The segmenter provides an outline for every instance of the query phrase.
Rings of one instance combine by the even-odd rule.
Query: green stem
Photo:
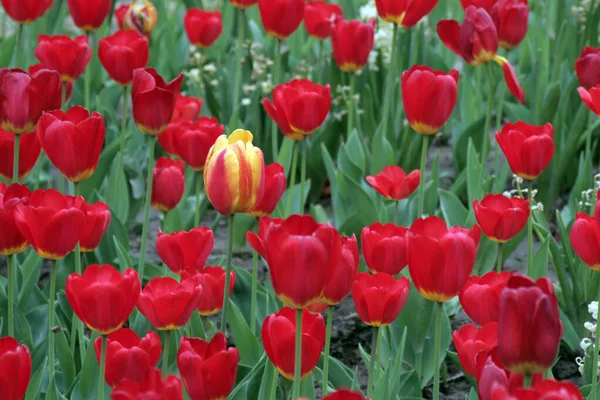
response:
[[[533,271],[533,211],[533,181],[529,179],[528,184],[528,196],[530,203],[529,205],[530,213],[528,220],[527,230],[528,244],[528,261],[527,268],[528,276],[532,277]]]
[[[61,110],[63,111],[67,111],[67,82],[62,81],[61,92]]]
[[[14,138],[13,159],[13,165],[12,182],[14,183],[18,183],[19,177],[19,167],[20,145],[20,135],[16,134],[14,134]],[[31,134],[36,134],[35,132]]]
[[[275,374],[270,391],[270,400],[276,400],[277,398],[277,387],[279,375],[279,373],[276,369]]]
[[[319,40],[319,47],[318,62],[317,66],[318,72],[318,76],[317,81],[320,85],[323,81],[323,73],[325,69],[322,65],[323,64],[324,54],[325,53],[324,48],[324,40]]]
[[[524,373],[524,381],[523,388],[526,389],[530,388],[532,383],[532,376],[530,373],[526,373],[525,375]],[[593,394],[591,398],[594,399],[595,394],[593,391]],[[595,384],[592,389],[592,391],[595,387]]]
[[[142,234],[139,258],[138,272],[139,272],[140,281],[143,286],[145,263],[145,254],[147,241],[149,220],[149,213],[151,197],[153,174],[155,145],[157,140],[157,136],[151,136],[150,139],[148,162],[147,181],[145,202],[144,207],[144,214]]]
[[[196,178],[196,189],[195,206],[194,223],[194,227],[198,227],[200,223],[200,210],[201,206],[200,201],[201,190],[202,192],[203,177],[202,172],[198,171],[195,172]]]
[[[356,74],[352,73],[350,76],[350,92],[347,103],[348,109],[347,132],[347,139],[349,138],[351,133],[354,128],[355,117],[354,116],[355,109],[354,100],[355,88]]]
[[[501,273],[502,271],[502,263],[503,259],[502,252],[502,243],[499,243],[498,246],[498,253],[497,258],[496,269],[497,273]]]
[[[491,120],[493,107],[494,87],[493,71],[490,62],[486,65],[488,74],[489,82],[489,92],[488,105],[485,122],[484,129],[483,140],[481,152],[481,157],[482,173],[486,170],[485,165],[486,167],[487,155],[488,157],[490,142],[489,133],[491,125]]]
[[[23,24],[19,24],[19,26],[17,32],[16,42],[15,49],[15,59],[16,67],[19,68],[23,68],[24,66],[21,59],[22,54],[21,50],[21,46],[20,44],[24,26]]]
[[[591,156],[592,144],[591,146],[592,141],[592,137],[593,129],[590,127],[587,133],[586,138],[586,146],[585,144],[586,155],[590,155],[591,158]]]
[[[592,361],[592,380],[593,378],[592,384],[591,399],[597,399],[598,374],[598,357],[600,346],[600,331],[596,328],[596,332],[595,343],[594,348],[592,352],[594,358]],[[598,304],[600,304],[600,289],[598,295]]]
[[[439,400],[440,386],[440,364],[439,366],[441,355],[442,318],[443,312],[443,303],[439,302],[436,305],[436,316],[435,333],[434,356],[434,377],[433,400]]]
[[[233,240],[234,236],[234,218],[235,214],[228,215],[228,237],[226,265],[226,272],[224,293],[223,304],[223,308],[221,318],[221,323],[220,328],[221,332],[225,333],[226,328],[229,300],[230,275],[232,267]]]
[[[16,255],[11,255],[7,257],[7,263],[8,297],[8,336],[15,337],[14,328],[14,296],[15,283],[14,275],[16,264]]]
[[[258,257],[258,253],[253,251],[252,270],[252,281],[251,302],[251,306],[250,311],[251,309],[250,322],[250,329],[253,334],[257,333],[256,332],[256,319],[257,297],[258,275],[258,263],[259,259]]]
[[[55,315],[54,306],[56,294],[56,270],[58,266],[58,261],[54,260],[51,265],[49,303],[49,344],[48,348],[49,356],[49,376],[51,379],[54,378],[55,356],[54,345],[55,331],[54,333]]]
[[[118,190],[120,182],[121,172],[123,169],[124,157],[126,142],[126,137],[125,133],[127,125],[127,117],[129,93],[129,86],[123,86],[122,99],[121,127],[119,142],[120,145],[119,149],[117,165],[117,170],[116,175],[112,184],[112,192],[114,196]]]
[[[300,397],[301,377],[301,370],[302,348],[302,321],[303,309],[299,308],[296,311],[296,335],[295,339],[294,378],[293,384],[292,399],[297,399]]]
[[[293,145],[292,162],[290,172],[290,183],[288,191],[287,204],[286,203],[285,215],[288,216],[290,215],[293,196],[294,192],[294,188],[296,181],[296,175],[297,165],[298,151],[300,144],[296,141],[294,141]]]
[[[331,335],[332,329],[333,311],[333,307],[329,306],[327,309],[327,319],[326,332],[324,353],[323,372],[323,380],[322,387],[323,397],[327,394],[328,390],[329,362],[330,351]]]
[[[98,392],[98,400],[104,400],[104,389],[106,384],[105,381],[106,358],[107,348],[107,339],[106,335],[101,335],[101,353],[99,373]]]
[[[394,211],[394,217],[393,221],[395,225],[398,223],[398,219],[399,205],[399,201],[397,201],[395,202]]]
[[[418,209],[418,213],[417,218],[421,218],[423,216],[424,208],[424,203],[426,180],[426,160],[429,140],[428,136],[422,135],[422,145],[420,165],[420,179],[419,190]]]
[[[397,89],[395,85],[396,63],[396,51],[398,43],[399,32],[397,24],[393,24],[393,37],[391,53],[391,64],[387,76],[384,102],[382,112],[382,131],[384,136],[388,137],[388,124],[390,117],[392,92]]]
[[[305,191],[306,179],[307,157],[308,149],[308,141],[305,136],[302,142],[302,150],[301,173],[301,189],[300,194],[301,192],[300,203],[300,213],[303,215],[304,211],[306,195]]]
[[[368,380],[367,397],[371,398],[372,393],[375,382],[376,369],[379,369],[379,366],[375,364],[377,364],[377,351],[379,344],[379,327],[373,327],[372,337],[372,341],[371,356],[368,374]]]
[[[76,333],[79,343],[79,347],[80,359],[82,363],[85,357],[85,344],[84,339],[83,324],[77,317],[75,313],[73,313],[71,330],[70,345],[71,353],[74,354],[75,348],[75,335]],[[75,272],[80,275],[82,273],[81,260],[81,249],[79,241],[75,248]],[[80,190],[79,182],[73,182],[74,195],[75,197],[79,196]]]
[[[499,104],[496,119],[496,131],[500,131],[502,120],[504,106],[505,90],[505,85],[500,85]],[[494,156],[495,174],[499,179],[501,171],[500,162],[500,156],[501,150],[499,146],[495,140],[495,147]]]
[[[282,41],[278,39],[276,41],[275,60],[273,80],[273,89],[279,82],[280,76],[281,52],[281,45]],[[271,137],[272,153],[273,161],[277,161],[278,157],[279,150],[277,133],[278,127],[277,123],[273,120],[271,124]]]
[[[91,62],[85,67],[84,82],[84,108],[89,111],[90,109],[90,92],[91,70]],[[87,34],[88,44],[92,52],[92,59],[94,52],[94,45],[93,41],[94,39],[93,35],[94,33],[93,31],[89,31],[85,34]]]
[[[166,329],[165,333],[165,337],[163,349],[162,373],[163,377],[163,378],[167,376],[168,364],[169,353],[170,347],[170,341],[171,331]]]
[[[233,91],[232,116],[235,110],[239,105],[239,98],[241,86],[242,70],[242,63],[241,61],[242,57],[243,45],[245,33],[244,14],[244,10],[238,8],[237,12],[238,16],[238,34],[236,48],[237,49],[236,56],[236,64],[235,77]]]

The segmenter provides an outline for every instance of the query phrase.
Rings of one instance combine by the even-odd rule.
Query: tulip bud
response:
[[[331,22],[337,17],[343,16],[343,10],[339,5],[318,0],[320,1],[311,1],[307,3],[304,9],[304,24],[309,35],[320,40],[325,40],[330,36],[331,30]]]
[[[570,239],[573,249],[580,259],[593,270],[600,271],[600,227],[595,218],[584,213],[576,213],[576,219],[571,229],[570,235]],[[595,213],[597,218],[599,214]]]
[[[510,272],[503,272],[499,273],[491,271],[481,277],[477,276],[471,276],[464,285],[459,294],[459,300],[465,312],[473,321],[479,325],[484,325],[490,322],[498,322],[500,296],[511,276]]]
[[[189,9],[184,16],[184,25],[189,41],[198,48],[208,48],[218,39],[223,29],[221,13],[217,11],[212,12],[199,9]]]
[[[62,82],[72,82],[78,78],[84,71],[90,61],[92,56],[92,52],[88,44],[88,40],[86,36],[80,36],[74,39],[63,35],[50,36],[41,34],[38,38],[38,45],[35,50],[35,55],[46,68],[57,71],[60,75]]]
[[[264,29],[267,34],[280,40],[288,38],[299,26],[302,21],[304,14],[305,0],[258,0],[260,14]]]
[[[87,32],[95,31],[103,24],[111,9],[111,0],[67,0],[69,11],[76,26]]]
[[[594,48],[589,46],[585,46],[575,64],[575,68],[580,84],[586,89],[590,89],[599,84],[600,84],[600,48]]]
[[[184,231],[180,231],[167,234],[159,232],[156,244],[156,249],[158,254],[161,259],[174,273],[178,274],[185,270],[197,270],[202,269],[214,246],[214,234],[208,227],[197,227],[188,232]]]
[[[202,288],[202,295],[196,308],[201,316],[207,317],[215,314],[220,311],[223,305],[224,297],[226,274],[225,270],[220,267],[215,267],[208,266],[198,269],[191,268],[181,271],[181,280],[190,279],[195,281],[198,286]],[[229,293],[231,296],[235,283],[236,275],[234,271],[230,271],[230,282]]]
[[[112,79],[121,85],[125,86],[130,84],[133,79],[133,70],[146,67],[149,55],[149,45],[148,38],[135,31],[130,31],[120,30],[111,35],[100,39],[98,46],[98,56],[102,65]]]
[[[519,45],[524,38],[527,32],[529,11],[528,0],[498,0],[492,9],[490,14],[497,30],[500,47],[510,50]]]
[[[334,56],[337,65],[342,71],[351,73],[360,70],[366,65],[371,51],[373,47],[375,31],[375,18],[366,23],[357,20],[347,21],[341,18],[335,20],[331,33],[331,38]]]
[[[363,228],[361,232],[361,237],[362,249],[366,264],[372,273],[384,272],[394,276],[401,272],[403,268],[407,266],[407,240],[406,235],[408,231],[406,228],[392,224],[383,224],[376,222],[370,226]]]
[[[473,208],[477,221],[482,229],[483,233],[491,240],[500,243],[504,243],[516,236],[525,226],[529,217],[529,200],[525,200],[519,197],[515,197],[509,198],[501,194],[488,194],[480,202],[476,200],[473,201]]]
[[[156,165],[153,171],[153,176],[151,198],[151,203],[152,207],[161,212],[167,212],[175,208],[182,198],[184,193],[185,179],[185,164],[181,161],[174,161],[166,157],[162,157],[157,160]]]
[[[0,338],[0,370],[2,374],[2,384],[0,384],[0,397],[4,400],[16,400],[23,399],[27,391],[31,376],[31,364],[32,362],[30,352],[27,346],[18,342],[12,337],[8,336]]]
[[[410,283],[406,277],[402,277],[397,279],[390,275],[385,273],[378,273],[374,275],[364,272],[356,275],[352,290],[352,296],[358,314],[361,320],[366,324],[371,326],[378,327],[389,325],[394,321],[403,308],[409,295]]]

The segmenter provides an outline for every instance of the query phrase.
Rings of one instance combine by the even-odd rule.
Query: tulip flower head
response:
[[[91,204],[83,203],[82,210],[86,216],[86,224],[80,238],[80,252],[92,252],[98,247],[103,236],[109,227],[111,220],[111,213],[108,205],[103,202],[96,202],[98,203]]]
[[[7,15],[13,20],[19,24],[30,24],[43,16],[53,5],[53,0],[2,0],[2,5]]]
[[[393,165],[385,167],[383,169],[380,173],[373,176],[367,176],[366,181],[376,190],[387,199],[397,201],[407,198],[409,196],[415,191],[419,184],[420,180],[420,170],[414,170],[407,175],[401,167]]]
[[[600,83],[595,86],[588,89],[582,86],[578,88],[578,93],[583,103],[593,112],[600,117]]]
[[[527,32],[529,12],[528,0],[498,0],[492,9],[490,14],[497,30],[499,42],[499,46],[508,50],[512,49],[519,45],[524,38]]]
[[[498,328],[496,322],[491,322],[478,329],[474,324],[465,325],[459,330],[453,332],[453,341],[457,351],[461,366],[466,373],[474,377],[477,375],[476,364],[476,360],[480,357],[487,357],[490,351],[497,346],[498,340]]]
[[[111,400],[129,400],[150,399],[173,400],[183,400],[183,390],[181,380],[175,375],[169,375],[163,381],[161,371],[157,369],[149,369],[143,379],[139,382],[128,379],[121,382],[111,391]]]
[[[589,46],[585,46],[575,64],[576,73],[582,87],[589,90],[600,83],[600,48],[594,48]]]
[[[585,213],[577,213],[575,221],[571,229],[570,235],[570,239],[573,249],[582,261],[592,269],[596,271],[600,271],[600,226],[597,221],[599,213],[595,211],[595,218]],[[599,208],[597,203],[596,208]]]
[[[307,3],[304,9],[304,24],[309,35],[320,40],[325,40],[330,36],[331,30],[331,23],[337,17],[343,16],[343,10],[339,5],[320,0],[314,0]]]
[[[225,281],[226,279],[226,273],[224,269],[220,267],[207,266],[200,269],[188,269],[181,272],[181,280],[190,279],[195,281],[198,286],[202,288],[202,295],[196,308],[201,316],[207,317],[215,314],[220,311],[223,305]],[[235,280],[236,276],[235,271],[230,271],[230,278],[229,295],[231,295],[235,284]]]
[[[209,151],[216,141],[224,133],[224,126],[219,123],[216,118],[202,117],[196,121],[192,121],[187,119],[183,119],[170,123],[167,129],[164,133],[159,136],[159,142],[166,151],[179,157],[195,171],[203,171]]]
[[[481,201],[473,200],[473,207],[475,216],[484,234],[491,240],[500,243],[504,243],[516,236],[525,226],[529,217],[529,200],[525,200],[519,197],[515,197],[509,198],[501,194],[488,194]]]
[[[290,36],[299,26],[303,19],[305,3],[305,0],[258,0],[259,10],[264,29],[268,35],[283,41]],[[239,2],[236,0],[233,2]]]
[[[175,107],[171,123],[180,120],[188,120],[193,121],[197,120],[202,110],[203,100],[192,96],[186,96],[178,93],[176,100]]]
[[[410,28],[417,24],[420,20],[434,9],[438,2],[438,0],[405,0],[401,1],[391,0],[376,0],[375,2],[379,16],[385,21],[399,25],[405,28]]]
[[[185,166],[183,161],[175,161],[167,157],[160,157],[157,161],[153,171],[153,175],[151,199],[151,203],[152,207],[161,212],[167,212],[175,208],[182,198],[184,193],[185,179]]]
[[[212,12],[198,9],[191,8],[185,13],[184,20],[184,26],[189,40],[196,48],[208,48],[216,41],[222,32],[223,28],[221,13],[217,11]]]
[[[468,7],[472,6],[485,9],[487,12],[491,14],[492,9],[498,0],[460,0],[462,6],[465,11]]]
[[[25,179],[33,168],[39,157],[41,150],[41,146],[36,133],[20,135],[19,158],[18,174],[19,180]],[[0,176],[8,181],[12,181],[14,164],[14,147],[15,135],[0,128]]]
[[[375,18],[366,23],[357,20],[347,21],[342,18],[337,18],[334,22],[331,32],[331,36],[334,58],[338,66],[342,71],[350,73],[356,72],[362,69],[366,64],[373,46],[375,33]]]
[[[511,276],[510,272],[503,272],[499,273],[492,271],[482,276],[471,276],[464,285],[459,294],[459,300],[466,314],[476,323],[482,326],[490,322],[498,322],[500,297]]]
[[[329,393],[328,395],[323,398],[323,400],[365,400],[365,398],[360,392],[347,389],[339,389],[334,392]]]
[[[100,39],[98,45],[98,56],[102,65],[112,79],[121,85],[125,86],[130,84],[133,79],[133,71],[137,69],[146,67],[149,55],[149,45],[148,38],[134,30],[132,31],[120,30],[111,35]]]
[[[76,26],[87,32],[95,31],[103,24],[111,9],[111,0],[67,0],[69,11]]]
[[[378,273],[374,275],[364,272],[356,275],[352,290],[352,296],[358,314],[360,318],[365,324],[376,327],[385,326],[391,324],[396,318],[403,308],[409,295],[410,283],[406,277],[401,277],[397,279],[386,273]]]
[[[518,400],[541,399],[579,400],[583,400],[583,396],[577,386],[570,382],[565,381],[561,382],[549,379],[538,382],[528,389],[522,388],[507,388],[506,386],[496,383],[492,388],[492,400]]]
[[[30,65],[27,71],[30,75],[34,75],[39,71],[47,69],[42,63],[36,63],[38,64],[34,64]],[[66,86],[65,89],[65,102],[68,102],[71,97],[73,88],[73,83],[71,82],[67,82],[63,84],[67,85]],[[50,110],[48,111],[52,111],[54,110]]]
[[[143,0],[140,2],[135,2],[130,5],[123,17],[122,28],[126,30],[135,30],[141,34],[148,36],[150,35],[156,26],[158,21],[158,14],[155,6],[148,0]]]
[[[0,337],[0,375],[2,379],[0,386],[0,397],[4,400],[16,400],[23,399],[27,391],[31,375],[31,357],[30,352],[27,346],[23,344],[19,344],[13,337],[8,336],[6,337]]]
[[[92,52],[88,44],[88,40],[86,36],[80,36],[74,39],[63,35],[50,36],[41,34],[38,38],[38,45],[35,50],[35,55],[46,68],[57,71],[60,75],[62,82],[72,82],[78,78],[84,71],[92,57]]]
[[[357,274],[360,261],[360,256],[356,238],[354,235],[350,237],[341,237],[341,255],[336,265],[330,270],[330,274],[328,278],[322,295],[320,301],[330,306],[338,305],[350,292],[354,283],[355,274]]]
[[[372,273],[384,272],[394,276],[401,272],[408,262],[407,257],[407,235],[408,229],[390,223],[384,224],[377,222],[361,230],[361,239],[362,249],[366,264]]]
[[[0,230],[0,255],[7,256],[20,253],[24,251],[28,248],[29,244],[26,239],[19,230],[14,219],[14,212],[17,204],[28,201],[30,195],[30,191],[25,185],[13,184],[9,186],[0,182],[0,226],[2,226],[2,230]]]
[[[287,181],[285,177],[283,166],[277,163],[273,163],[265,166],[265,184],[264,191],[262,196],[248,213],[249,215],[258,216],[268,216],[274,211],[285,190]]]
[[[168,234],[165,234],[159,231],[156,243],[156,249],[158,254],[161,259],[174,273],[178,274],[185,270],[197,270],[202,269],[214,246],[214,235],[211,229],[204,227],[198,227],[188,231],[179,231]]]

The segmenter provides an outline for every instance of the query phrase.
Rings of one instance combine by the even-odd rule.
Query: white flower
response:
[[[365,5],[361,7],[360,6],[359,12],[360,18],[363,20],[369,20],[373,18],[377,17],[377,11],[374,0],[369,0],[369,2]]]
[[[217,70],[216,65],[213,63],[208,63],[210,64],[206,64],[203,68],[204,72],[206,72],[212,74],[216,72]]]
[[[246,106],[250,105],[251,103],[251,99],[249,98],[243,98],[241,101],[241,105]]]
[[[598,318],[598,302],[596,301],[592,301],[588,306],[588,311],[591,315],[592,314],[593,319],[597,320]]]
[[[584,352],[587,352],[587,348],[593,344],[591,340],[589,338],[585,338],[581,340],[580,345],[580,346]]]
[[[507,191],[505,191],[501,194],[504,194],[502,195],[510,199],[511,197],[512,199],[512,195],[511,192]]]

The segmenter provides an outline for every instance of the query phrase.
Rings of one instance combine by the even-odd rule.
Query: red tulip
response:
[[[476,219],[485,235],[491,240],[500,243],[504,243],[516,236],[525,226],[529,217],[529,200],[525,200],[519,197],[515,197],[509,198],[501,194],[488,194],[481,200],[481,204],[478,200],[473,200],[473,207]]]
[[[409,280],[405,277],[401,277],[397,279],[386,273],[378,273],[374,275],[364,272],[356,275],[352,290],[352,297],[359,317],[365,324],[376,327],[386,326],[392,323],[403,308],[409,294],[410,284]]]
[[[417,219],[412,225],[408,234],[408,263],[410,275],[416,288],[424,298],[437,302],[445,302],[450,300],[458,294],[470,275],[473,268],[481,231],[478,225],[474,225],[472,229],[461,227],[448,228],[442,219],[433,216],[425,219]]]
[[[490,15],[492,10],[492,9],[495,4],[498,0],[460,0],[462,6],[465,11],[468,7],[473,6],[477,8],[482,8],[486,10]]]
[[[541,373],[551,366],[555,359],[563,332],[563,327],[559,314],[558,304],[551,281],[547,278],[540,278],[535,282],[527,277],[519,275],[513,275],[501,295],[500,302],[498,328],[500,333],[498,343],[498,355],[503,365],[510,371],[520,373]]]
[[[11,255],[23,252],[28,248],[29,244],[18,228],[14,219],[14,212],[16,205],[22,202],[27,202],[30,195],[29,189],[24,185],[15,184],[8,186],[0,181],[0,225],[2,228],[0,231],[0,255]]]
[[[98,45],[98,56],[104,68],[110,77],[118,83],[124,86],[129,85],[133,79],[133,71],[138,68],[144,68],[148,62],[149,52],[149,45],[148,38],[134,30],[128,31],[120,30],[111,35],[100,39]]]
[[[305,0],[258,0],[260,14],[264,29],[267,34],[280,40],[288,38],[299,26],[303,19]]]
[[[292,215],[285,220],[262,217],[259,221],[259,231],[257,235],[252,232],[247,232],[247,239],[251,245],[267,262],[274,291],[283,303],[298,308],[304,308],[320,298],[323,293],[328,277],[332,270],[338,264],[341,253],[341,239],[337,231],[331,226],[317,223],[311,216]]]
[[[500,296],[512,274],[508,272],[503,272],[499,273],[491,271],[481,277],[475,276],[471,276],[463,286],[459,294],[459,300],[465,312],[473,321],[479,325],[484,325],[490,322],[498,322]]]
[[[304,24],[309,35],[320,40],[324,40],[330,37],[332,20],[339,16],[342,17],[343,13],[341,6],[320,0],[314,0],[307,3],[304,9]]]
[[[180,283],[174,279],[169,277],[162,278],[154,278],[149,281],[140,295],[137,305],[140,313],[144,315],[156,329],[163,330],[174,330],[183,327],[188,321],[199,302],[202,294],[202,288],[193,280],[184,280]]]
[[[525,104],[524,92],[521,87],[515,72],[512,66],[509,61],[505,58],[500,56],[495,56],[494,61],[500,65],[502,69],[506,85],[510,92],[521,104]]]
[[[466,373],[474,377],[477,375],[476,362],[477,357],[487,357],[490,351],[497,346],[498,340],[498,327],[496,322],[491,322],[479,328],[471,324],[463,326],[460,330],[453,332],[453,341],[457,351],[461,366]]]
[[[389,223],[385,225],[377,222],[370,226],[363,228],[361,232],[361,237],[362,249],[366,264],[372,273],[384,272],[391,275],[397,275],[407,264],[407,242],[406,235],[409,229]]]
[[[19,163],[18,174],[19,180],[24,179],[30,173],[38,159],[41,151],[41,146],[36,133],[20,135],[19,154]],[[14,145],[15,135],[0,128],[0,176],[11,182],[13,176],[14,152]]]
[[[398,201],[406,198],[414,192],[418,186],[420,181],[420,170],[414,170],[407,175],[401,167],[393,165],[391,166],[384,167],[380,173],[373,176],[367,176],[366,180],[373,188],[387,199]]]
[[[201,339],[182,337],[180,343],[177,358],[177,364],[188,394],[192,400],[211,400],[226,399],[232,391],[235,384],[239,358],[238,349],[231,347],[227,349],[227,340],[224,334],[220,332],[214,336],[210,342]]]
[[[526,180],[533,180],[537,178],[549,164],[553,156],[555,147],[553,139],[554,130],[552,125],[548,123],[542,126],[531,125],[523,122],[508,123],[503,126],[502,131],[496,133],[496,139],[506,158],[513,173]]]
[[[53,189],[45,190],[40,189],[31,193],[28,205],[18,204],[14,215],[15,221],[21,233],[33,247],[40,257],[52,260],[58,260],[63,258],[74,249],[80,239],[86,224],[86,217],[82,209],[84,201],[82,197],[65,196]]]
[[[166,131],[159,136],[159,141],[165,150],[168,152],[174,151],[177,156],[181,158],[195,171],[203,171],[209,151],[216,141],[218,137],[224,133],[224,126],[219,123],[216,118],[202,117],[196,121],[186,120],[181,120],[170,123]],[[171,135],[166,137],[167,132]],[[169,138],[171,141],[170,145],[168,142]]]
[[[341,255],[337,264],[330,270],[330,274],[328,278],[322,295],[319,301],[331,306],[339,304],[351,291],[360,262],[360,256],[356,238],[353,234],[351,237],[341,237]]]
[[[38,123],[37,134],[42,147],[50,160],[67,179],[73,182],[79,182],[92,176],[97,167],[105,136],[105,124],[103,116],[96,112],[90,113],[82,107],[76,106],[65,112],[59,110],[43,114]]]
[[[509,50],[519,45],[524,38],[527,32],[529,11],[528,0],[498,0],[491,11],[491,16],[497,30],[500,48],[502,47]]]
[[[377,0],[375,2],[379,16],[385,21],[400,25],[405,28],[410,28],[417,24],[420,20],[434,9],[439,0]]]
[[[139,129],[144,133],[152,136],[156,136],[165,130],[172,118],[176,102],[176,98],[179,93],[183,77],[181,72],[177,78],[167,84],[161,76],[152,68],[137,68],[133,73],[132,99],[134,119]]]
[[[28,69],[28,73],[33,76],[34,75],[38,72],[42,70],[46,70],[46,69],[43,64],[39,63],[38,64],[34,64],[30,65]],[[68,102],[71,97],[73,88],[73,83],[71,82],[66,82],[65,85],[66,85],[65,102]],[[61,95],[59,92],[59,96]]]
[[[174,375],[170,375],[163,380],[160,370],[156,369],[149,369],[140,383],[127,379],[121,382],[112,390],[111,397],[112,400],[140,400],[144,399],[177,400],[183,400],[183,391],[180,379]]]
[[[182,119],[187,120],[195,121],[199,116],[202,109],[203,100],[195,97],[178,94],[176,100],[175,107],[172,119],[172,122]]]
[[[370,53],[373,47],[375,30],[375,18],[364,24],[358,20],[347,21],[342,18],[338,18],[332,27],[331,36],[334,58],[339,68],[345,72],[355,72],[362,69],[366,65]]]
[[[230,0],[230,2],[234,7],[244,9],[248,8],[252,6],[258,2],[258,0]]]
[[[263,323],[262,330],[262,339],[266,354],[282,376],[289,380],[294,380],[295,352],[296,310],[285,306],[278,312],[267,316]],[[320,357],[324,345],[326,330],[322,315],[314,315],[303,309],[302,314],[302,343],[301,378],[305,377],[312,372]]]
[[[273,163],[265,166],[265,185],[263,194],[261,198],[259,198],[254,206],[248,213],[249,214],[255,216],[268,216],[274,211],[285,190],[287,181],[285,177],[283,166],[277,163]]]
[[[583,87],[578,87],[578,92],[580,96],[582,101],[591,111],[600,116],[600,84],[599,84],[589,89],[589,90]]]
[[[410,71],[402,72],[402,98],[406,116],[411,127],[420,134],[431,135],[439,131],[449,118],[455,106],[457,98],[457,87],[460,73],[454,69],[447,73],[435,70],[425,66],[414,65]]]
[[[210,316],[215,314],[220,311],[223,305],[225,281],[226,277],[226,273],[224,269],[220,267],[215,267],[208,266],[198,269],[188,269],[181,272],[181,280],[192,279],[202,288],[202,295],[199,302],[196,307],[201,316]],[[234,271],[230,271],[230,283],[229,294],[231,294],[234,288],[236,275]]]
[[[589,266],[592,270],[600,271],[600,226],[594,218],[584,213],[576,213],[576,219],[571,229],[570,236],[571,244],[575,252],[585,264]]]
[[[222,32],[223,28],[221,13],[217,11],[212,12],[193,8],[186,11],[184,18],[184,25],[189,41],[198,48],[208,48],[216,41]]]
[[[126,15],[129,10],[130,6],[130,4],[123,4],[118,7],[115,8],[114,13],[115,18],[117,22],[117,24],[120,30],[124,30],[124,20]]]
[[[184,193],[185,179],[185,164],[181,161],[175,161],[166,157],[162,157],[157,160],[153,173],[151,200],[152,207],[161,212],[167,212],[175,208],[182,198]]]
[[[594,48],[589,46],[585,46],[575,64],[575,68],[580,84],[586,89],[592,88],[600,83],[600,48]]]
[[[60,74],[62,82],[72,82],[78,78],[84,71],[92,56],[92,52],[88,44],[88,40],[86,36],[80,36],[74,39],[64,35],[49,36],[41,34],[38,38],[38,45],[35,50],[35,55],[46,68],[55,70]]]
[[[531,388],[527,389],[521,388],[511,389],[499,384],[495,384],[492,389],[492,400],[531,400],[535,399],[578,400],[582,400],[583,396],[577,386],[570,382],[565,381],[561,382],[549,379],[538,382]]]
[[[126,30],[135,30],[142,34],[148,36],[152,33],[158,22],[158,14],[155,6],[148,0],[142,0],[142,2],[132,2],[123,16],[122,23],[122,28]]]
[[[80,239],[80,248],[81,252],[92,252],[98,247],[103,236],[109,227],[111,220],[111,214],[108,205],[103,202],[99,202],[92,204],[84,204],[82,210],[86,215],[86,223]]]
[[[307,79],[295,79],[290,82],[279,85],[273,90],[273,103],[267,99],[263,99],[263,105],[268,114],[279,126],[285,136],[293,140],[301,140],[315,132],[324,122],[330,109],[331,103],[330,85],[323,86],[316,84]]]
[[[203,268],[214,246],[214,236],[212,230],[206,227],[196,227],[188,232],[184,231],[179,231],[168,234],[165,234],[159,231],[156,243],[156,249],[159,256],[164,263],[174,272],[178,274],[187,269],[195,270],[199,270]]]
[[[29,349],[26,345],[21,345],[13,338],[8,336],[0,338],[0,397],[4,400],[19,400],[24,398],[31,376],[31,357]]]
[[[122,274],[112,266],[106,264],[101,266],[94,264],[87,267],[81,275],[74,273],[67,278],[65,290],[68,301],[78,318],[84,322],[88,328],[103,335],[107,335],[120,329],[127,320],[137,302],[140,295],[140,280],[137,273],[129,268]]]
[[[43,111],[55,110],[61,108],[61,86],[60,77],[57,72],[44,69],[31,75],[19,69],[0,69],[0,122],[1,128],[7,131],[18,134],[28,133],[34,131]]]
[[[2,5],[5,11],[11,19],[20,24],[28,24],[33,22],[43,16],[52,6],[54,0],[2,0]]]
[[[141,382],[148,371],[153,369],[157,364],[160,358],[162,347],[159,335],[152,331],[148,331],[142,339],[131,329],[127,328],[121,328],[107,336],[106,359],[105,379],[109,386],[114,387],[120,382],[127,379],[136,382]],[[94,343],[94,348],[98,362],[100,363],[102,342],[102,338],[97,338]]]
[[[347,389],[339,389],[334,392],[329,393],[328,395],[323,398],[323,400],[365,400],[364,396],[360,392]]]
[[[109,13],[111,8],[111,0],[67,0],[69,11],[76,26],[87,32],[94,31],[101,27]]]

